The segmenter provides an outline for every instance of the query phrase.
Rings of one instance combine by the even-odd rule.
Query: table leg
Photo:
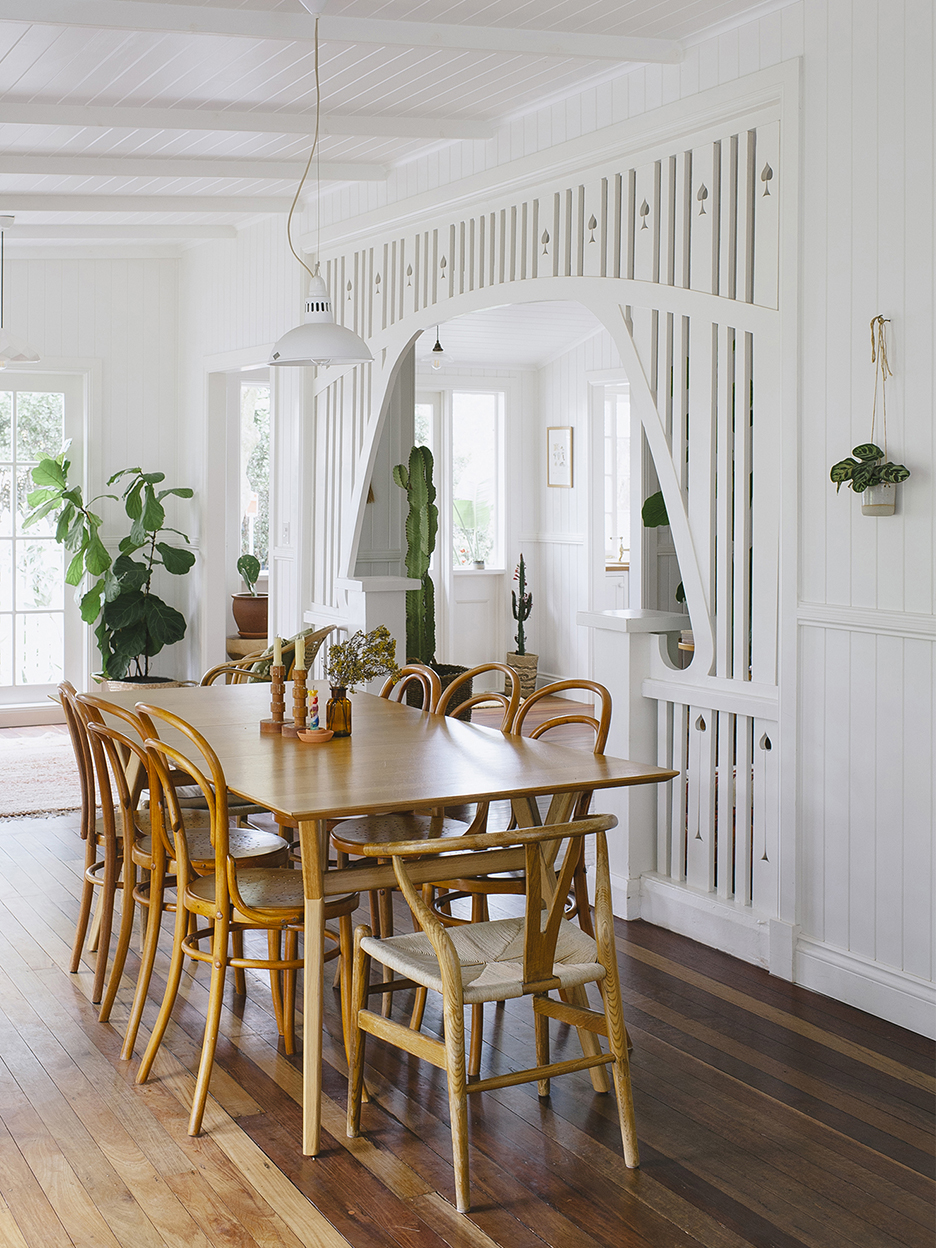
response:
[[[324,819],[299,822],[299,836],[302,860],[305,932],[304,937],[303,1056],[303,1133],[302,1150],[304,1155],[315,1156],[320,1151],[321,1137],[322,1048],[324,981],[324,914],[323,877],[327,828]]]

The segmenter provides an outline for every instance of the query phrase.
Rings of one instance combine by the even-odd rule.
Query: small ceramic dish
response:
[[[300,731],[296,734],[300,740],[306,743],[310,743],[314,744],[328,742],[334,735],[333,731],[320,728]]]

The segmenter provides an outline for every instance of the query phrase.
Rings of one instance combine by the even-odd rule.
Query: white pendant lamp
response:
[[[4,234],[6,229],[13,225],[15,217],[8,215],[0,215],[0,368],[5,368],[9,363],[36,362],[41,358],[37,352],[28,344],[4,328],[4,291],[5,269]]]
[[[291,225],[294,212],[318,148],[320,104],[318,16],[315,17],[314,74],[316,105],[316,119],[314,137],[307,163],[292,203],[287,221],[287,241],[292,254],[311,278],[305,305],[304,323],[281,337],[275,344],[268,363],[274,367],[364,363],[373,361],[373,355],[363,340],[351,330],[335,323],[332,305],[326,283],[320,275],[318,262],[313,272],[294,249],[291,236]],[[320,178],[317,187],[320,195]]]

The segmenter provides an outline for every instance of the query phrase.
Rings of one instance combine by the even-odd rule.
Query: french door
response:
[[[64,584],[64,549],[55,540],[52,516],[27,529],[24,523],[29,510],[27,496],[34,487],[31,472],[41,458],[58,454],[67,438],[76,438],[68,454],[73,466],[69,476],[72,483],[82,483],[83,378],[73,374],[44,374],[7,369],[0,372],[0,710],[43,703],[65,675],[83,684],[82,628],[70,587]]]

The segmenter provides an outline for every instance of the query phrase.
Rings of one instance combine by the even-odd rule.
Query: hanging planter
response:
[[[886,423],[886,378],[892,375],[887,358],[884,326],[888,322],[880,315],[871,320],[871,358],[876,367],[871,429],[872,440],[875,433],[877,395],[879,379],[882,398],[881,430],[883,447],[877,445],[873,440],[854,447],[851,455],[833,465],[830,471],[830,479],[836,483],[837,491],[845,484],[862,496],[862,515],[885,516],[894,514],[896,501],[896,486],[911,476],[909,468],[887,459]]]

